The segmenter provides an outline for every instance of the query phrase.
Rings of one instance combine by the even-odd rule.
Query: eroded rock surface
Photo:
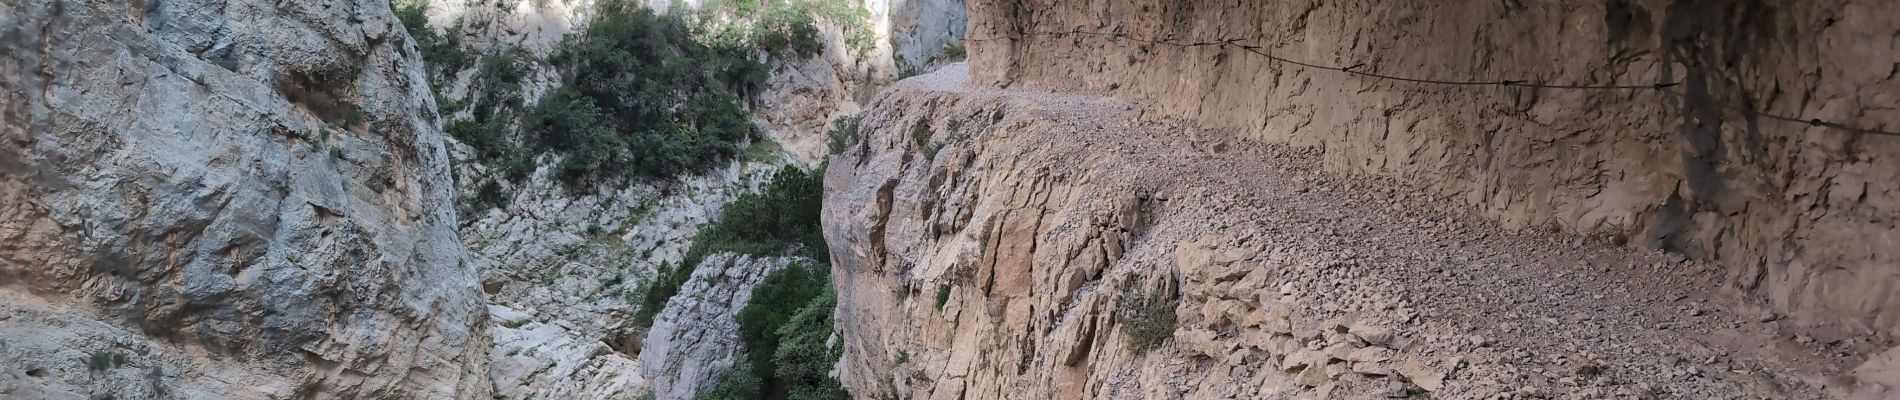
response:
[[[1144,117],[1155,105],[1093,94],[993,88],[968,83],[960,66],[898,83],[867,107],[861,137],[833,156],[828,172],[824,216],[838,294],[837,328],[845,349],[841,379],[855,396],[931,399],[984,398],[1372,398],[1428,395],[1432,398],[1825,398],[1838,379],[1886,343],[1873,336],[1841,341],[1801,339],[1799,327],[1718,295],[1722,268],[1668,253],[1629,249],[1571,234],[1501,228],[1482,213],[1445,207],[1442,199],[1401,180],[1340,175],[1326,170],[1324,152],[1239,139],[1229,131],[1194,128],[1185,121]]]
[[[653,350],[641,352],[639,360],[643,373],[652,380],[654,394],[661,399],[692,399],[709,390],[738,363],[746,361],[746,350],[739,334],[739,325],[735,317],[751,299],[752,291],[773,273],[793,262],[810,262],[786,258],[764,258],[720,253],[703,261],[680,291],[656,317],[652,328],[647,334],[644,345]]]
[[[274,2],[185,0],[160,2],[10,1],[0,5],[0,212],[0,379],[0,398],[484,398],[489,396],[487,318],[475,270],[464,263],[450,203],[453,191],[437,117],[414,50],[385,0]]]
[[[501,182],[505,199],[470,211],[460,229],[470,252],[470,264],[480,270],[494,311],[496,395],[505,398],[633,398],[656,388],[658,398],[689,398],[726,372],[739,345],[675,340],[645,341],[652,334],[668,337],[684,332],[707,338],[736,335],[735,324],[711,316],[736,312],[745,305],[741,294],[736,302],[694,302],[692,318],[680,317],[653,334],[633,323],[638,298],[663,265],[677,264],[696,234],[739,194],[754,191],[782,166],[810,167],[823,161],[831,121],[860,113],[860,104],[896,74],[891,41],[879,39],[865,54],[850,48],[835,21],[820,20],[822,51],[809,58],[773,58],[768,80],[748,111],[768,141],[759,141],[739,159],[702,171],[669,178],[609,179],[570,186],[549,175],[558,156],[546,155],[537,160],[539,168],[522,182]],[[479,57],[525,57],[530,60],[519,94],[529,105],[560,85],[557,72],[545,59],[556,50],[560,39],[583,31],[592,11],[592,2],[538,4],[523,0],[472,4],[430,4],[431,27],[463,39],[466,50]],[[896,28],[885,22],[894,5],[884,1],[867,2],[873,28],[888,35],[908,35],[901,45],[939,48],[960,38],[963,24],[960,1],[905,2],[898,11],[925,20],[932,33],[910,34],[916,23]],[[496,168],[466,146],[452,145],[463,204],[473,203]],[[488,88],[474,84],[478,60],[456,74],[441,91],[449,102],[481,97]],[[647,6],[666,11],[668,3],[655,1]],[[702,4],[690,0],[678,4],[695,8]]]
[[[1799,323],[1834,330],[1829,340],[1900,331],[1900,259],[1891,249],[1900,238],[1900,138],[1810,126],[1737,111],[1746,107],[1805,121],[1812,118],[1890,132],[1900,131],[1900,59],[1900,3],[1885,0],[1771,1],[1640,0],[1531,2],[1474,0],[1421,2],[1388,0],[1231,2],[1191,1],[979,1],[971,1],[971,63],[977,82],[1111,92],[1115,96],[1155,101],[1145,112],[1231,131],[1231,135],[1318,149],[1328,170],[1403,178],[1445,202],[1481,212],[1511,228],[1548,227],[1713,260],[1725,266],[1717,278],[1732,290],[1764,299]],[[1386,80],[1277,62],[1231,45],[1172,46],[1119,39],[1114,36],[1211,44],[1231,39],[1279,57],[1379,74],[1439,80],[1490,82],[1513,80],[1586,85],[1681,83],[1665,91],[1534,89],[1493,85],[1436,85]],[[1081,30],[1105,35],[1020,35]]]

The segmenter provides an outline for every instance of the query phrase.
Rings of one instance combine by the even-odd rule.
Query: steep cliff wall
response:
[[[1510,227],[1549,226],[1721,262],[1728,287],[1766,299],[1805,324],[1838,327],[1837,338],[1873,331],[1900,333],[1900,261],[1890,247],[1900,241],[1900,138],[1781,121],[1740,109],[1900,132],[1900,19],[1900,2],[1859,0],[1789,2],[1680,0],[1538,1],[1030,1],[979,0],[971,2],[971,69],[980,83],[1109,91],[1117,96],[1155,101],[1147,116],[1181,118],[1242,137],[1318,149],[1329,170],[1400,177],[1450,204],[1477,209]],[[1679,83],[1666,94],[1655,90],[1569,90],[1400,82],[1276,62],[1236,46],[1178,46],[1130,41],[1114,34],[1145,40],[1173,39],[1188,43],[1233,40],[1285,58],[1385,75],[1476,82],[1520,80],[1582,85]],[[1079,30],[1107,35],[1047,34]]]
[[[447,157],[417,53],[384,0],[272,2],[246,1],[85,2],[25,0],[0,3],[0,212],[0,385],[0,398],[485,398],[489,395],[487,318],[475,271],[464,264],[454,225]]]
[[[823,219],[834,265],[839,336],[845,348],[840,379],[858,397],[932,399],[1378,398],[1419,396],[1443,399],[1546,398],[1821,398],[1859,391],[1874,399],[1892,392],[1880,361],[1861,365],[1863,358],[1893,344],[1880,336],[1812,337],[1774,312],[1726,300],[1717,293],[1721,268],[1663,252],[1623,248],[1610,239],[1499,227],[1484,214],[1445,207],[1444,200],[1402,180],[1327,172],[1325,152],[1240,138],[1234,132],[1151,115],[1165,105],[1087,93],[995,88],[965,81],[965,70],[955,67],[895,84],[867,107],[858,137],[848,141],[829,163]]]

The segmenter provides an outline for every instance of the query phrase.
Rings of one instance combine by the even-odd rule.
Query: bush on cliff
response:
[[[745,193],[725,206],[718,218],[700,230],[679,264],[662,266],[659,277],[641,298],[641,307],[634,320],[639,326],[650,326],[653,317],[690,277],[693,271],[709,255],[722,252],[766,256],[797,255],[822,263],[829,263],[828,252],[822,234],[819,212],[823,194],[823,168],[809,172],[788,166],[775,173],[771,182],[767,183],[759,193]]]
[[[716,41],[702,43],[694,36],[692,26],[675,16],[659,15],[629,0],[610,0],[597,4],[597,16],[582,35],[569,38],[550,61],[562,72],[563,86],[544,98],[522,125],[529,145],[540,151],[553,152],[566,157],[554,172],[565,181],[576,184],[589,175],[665,177],[714,165],[737,154],[740,143],[756,137],[756,130],[741,105],[741,100],[762,86],[767,71],[741,45]]]
[[[719,399],[815,400],[850,398],[837,380],[828,375],[842,354],[841,349],[828,346],[827,341],[833,330],[832,312],[835,307],[835,294],[830,290],[828,272],[823,265],[811,266],[795,263],[771,275],[753,291],[751,298],[735,319],[740,323],[740,336],[745,345],[747,358],[731,372],[723,377],[715,390],[702,398]]]

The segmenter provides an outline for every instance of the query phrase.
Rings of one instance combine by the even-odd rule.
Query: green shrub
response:
[[[120,367],[126,363],[126,359],[122,353],[103,351],[94,351],[85,362],[89,370],[93,372],[101,372]]]
[[[725,376],[713,393],[702,398],[727,399],[794,399],[798,400],[847,399],[849,395],[829,373],[842,354],[841,350],[826,345],[833,328],[832,313],[836,303],[835,293],[830,290],[828,272],[822,265],[810,266],[794,263],[772,274],[754,290],[749,301],[735,318],[740,325],[740,334],[747,352],[747,359]],[[756,371],[770,371],[762,375]]]
[[[1177,300],[1171,293],[1159,293],[1141,294],[1131,288],[1122,294],[1122,308],[1116,319],[1136,351],[1143,352],[1158,346],[1171,337],[1178,323],[1175,311]]]
[[[828,133],[830,154],[835,154],[839,153],[859,138],[859,124],[861,120],[859,116],[851,116],[837,119],[833,121],[831,129]]]
[[[737,363],[733,369],[720,378],[712,390],[702,394],[697,398],[701,400],[751,400],[758,399],[765,390],[764,383],[754,371],[750,363]]]
[[[826,271],[795,262],[775,272],[752,291],[751,298],[734,318],[740,324],[739,335],[748,350],[748,360],[760,371],[777,371],[772,361],[773,351],[779,344],[778,329],[787,323],[802,306],[821,295],[830,282]]]
[[[820,209],[823,196],[823,168],[809,172],[788,166],[778,171],[759,193],[745,193],[724,207],[718,220],[701,229],[683,257],[683,265],[695,265],[707,255],[722,252],[771,256],[790,254],[806,257],[821,263],[829,263],[828,252],[823,238],[820,217]]]
[[[779,343],[773,354],[773,362],[776,367],[774,377],[778,386],[787,388],[784,398],[798,400],[841,399],[850,398],[839,382],[829,376],[830,371],[842,355],[842,348],[831,348],[827,344],[834,328],[833,314],[836,304],[836,294],[831,290],[827,279],[816,283],[825,285],[820,295],[801,306],[791,318],[778,328]]]
[[[411,38],[415,40],[418,49],[428,68],[432,86],[440,86],[445,80],[437,77],[466,68],[470,55],[461,47],[459,31],[461,31],[459,22],[444,30],[450,34],[443,35],[428,27],[426,13],[430,6],[427,0],[397,0],[392,3],[396,16]]]
[[[495,119],[486,120],[459,120],[448,123],[444,128],[445,133],[473,149],[478,157],[491,158],[500,158],[507,154],[510,147],[508,143],[506,122]]]
[[[662,263],[653,282],[641,296],[640,300],[641,306],[635,315],[634,321],[637,326],[650,327],[654,319],[672,297],[677,294],[681,287],[689,280],[696,265],[692,267],[676,266],[669,263]]]
[[[500,183],[493,179],[486,179],[478,186],[476,196],[474,200],[474,205],[481,209],[484,209],[501,205],[505,203],[509,195],[500,185]]]
[[[628,0],[609,0],[598,4],[597,16],[582,35],[566,40],[551,61],[563,72],[564,87],[543,98],[522,123],[528,144],[539,152],[552,152],[565,157],[554,172],[572,185],[589,176],[634,176],[665,177],[726,161],[738,153],[738,143],[756,136],[756,131],[740,102],[761,87],[767,74],[764,66],[750,59],[745,50],[733,44],[702,44],[693,36],[691,26],[677,17],[659,15]]]
[[[650,326],[653,318],[690,278],[693,272],[708,255],[723,252],[766,256],[797,255],[828,264],[828,251],[823,238],[819,217],[823,186],[823,169],[807,172],[788,166],[779,170],[761,192],[744,194],[725,206],[718,218],[700,230],[678,265],[663,264],[653,286],[642,296],[640,309],[636,312],[635,321],[638,326]]]
[[[802,58],[808,58],[818,53],[822,48],[816,23],[810,14],[792,7],[776,7],[767,11],[756,23],[753,40],[759,48],[769,53],[784,55],[792,55]]]
[[[842,28],[846,46],[860,54],[867,53],[875,42],[875,34],[869,24],[870,12],[853,0],[735,0],[709,4],[705,9],[709,16],[701,19],[717,23],[732,21],[730,25],[716,27],[719,36],[750,43],[752,47],[774,56],[808,58],[824,50],[817,22],[824,19]]]
[[[940,59],[954,61],[961,61],[967,59],[967,55],[963,40],[945,44],[945,46],[939,55]]]

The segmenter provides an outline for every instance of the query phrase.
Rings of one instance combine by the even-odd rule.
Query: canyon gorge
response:
[[[1900,3],[1882,0],[1315,1],[999,0],[0,0],[0,399],[1098,399],[1900,399],[1900,98]]]

